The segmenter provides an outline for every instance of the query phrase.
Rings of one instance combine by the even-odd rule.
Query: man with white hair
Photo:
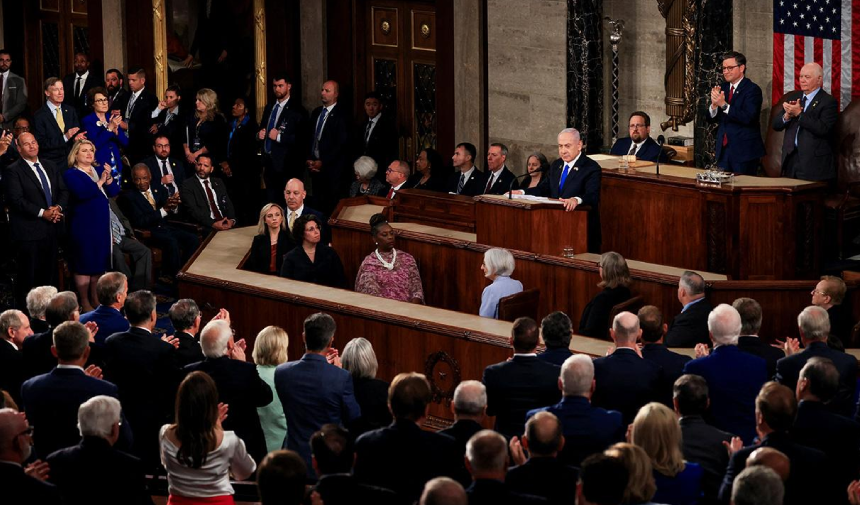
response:
[[[854,414],[854,406],[852,402],[856,386],[857,368],[857,360],[851,355],[831,349],[826,343],[830,330],[830,323],[828,313],[824,308],[816,306],[808,306],[797,317],[800,339],[805,349],[777,361],[775,380],[794,390],[801,370],[812,357],[820,357],[830,359],[836,367],[839,373],[839,386],[835,397],[831,401],[829,406],[833,412],[850,417]]]
[[[685,271],[679,279],[677,297],[683,307],[681,313],[674,318],[668,329],[665,339],[666,345],[671,348],[693,348],[696,344],[709,342],[708,337],[707,318],[713,308],[705,296],[705,282],[700,274],[690,271]]]
[[[736,478],[731,495],[731,505],[782,505],[785,491],[781,478],[772,469],[761,466],[744,469]]]
[[[740,436],[747,445],[755,438],[755,399],[761,387],[767,380],[767,365],[763,358],[741,351],[736,345],[743,325],[738,311],[728,304],[721,304],[712,311],[708,317],[708,329],[714,348],[708,355],[706,346],[701,345],[696,348],[698,358],[687,363],[684,368],[684,374],[695,374],[704,378],[708,386],[710,401],[710,416],[708,420],[719,429]]]
[[[267,453],[265,438],[256,408],[268,405],[273,400],[273,393],[270,387],[260,378],[255,365],[246,361],[245,354],[246,345],[244,339],[235,342],[228,315],[211,321],[201,331],[200,342],[205,359],[200,362],[188,365],[183,370],[187,373],[202,371],[211,376],[218,389],[219,401],[229,406],[229,415],[223,423],[224,430],[232,430],[245,442],[249,453],[259,464]]]
[[[473,482],[466,490],[470,504],[516,504],[547,503],[542,498],[521,494],[510,490],[505,481],[509,461],[506,439],[498,433],[491,430],[482,430],[473,436],[467,444],[466,455],[466,466],[472,476]]]
[[[455,423],[450,428],[440,431],[441,434],[450,436],[457,441],[457,445],[462,449],[461,454],[465,454],[466,443],[476,433],[483,429],[481,424],[486,417],[487,401],[486,387],[480,381],[472,380],[461,381],[455,390],[451,410],[454,415]]]
[[[20,389],[22,384],[28,376],[27,370],[22,349],[24,339],[33,334],[28,317],[20,311],[12,309],[0,313],[0,389],[8,392],[16,402],[20,402]]]
[[[594,377],[594,364],[591,358],[585,355],[578,354],[570,357],[563,363],[557,385],[564,395],[560,403],[528,412],[526,417],[530,418],[539,412],[545,411],[554,414],[561,422],[565,443],[559,457],[561,461],[569,465],[578,466],[588,455],[602,451],[614,443],[624,441],[627,426],[622,423],[622,416],[620,412],[608,410],[590,405],[596,384]]]
[[[39,286],[31,289],[27,295],[26,300],[26,306],[30,319],[31,326],[34,334],[42,333],[49,329],[45,314],[47,306],[51,298],[59,292],[55,286]]]
[[[122,503],[145,505],[152,505],[152,500],[146,487],[144,469],[139,459],[115,448],[121,429],[121,405],[116,398],[100,395],[92,398],[81,404],[77,412],[78,426],[82,439],[80,444],[53,452],[47,459],[50,469],[50,479],[58,488],[66,503],[108,504],[116,502],[118,497],[122,497]]]
[[[27,474],[24,470],[24,462],[30,459],[33,429],[29,424],[24,413],[20,413],[10,408],[0,409],[0,480],[3,484],[2,498],[4,503],[39,503],[50,504],[61,503],[60,495],[55,486]]]

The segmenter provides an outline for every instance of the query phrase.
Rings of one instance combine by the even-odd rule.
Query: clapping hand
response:
[[[228,416],[229,407],[227,403],[219,402],[218,407],[218,423],[220,424],[224,422]]]
[[[698,358],[704,357],[709,355],[710,351],[707,345],[702,343],[700,343],[695,345],[695,357]]]
[[[722,443],[728,452],[730,457],[739,450],[743,448],[743,440],[739,437],[732,437],[730,442],[723,441]]]
[[[41,460],[37,460],[30,464],[25,467],[24,472],[31,477],[35,478],[42,481],[46,481],[49,477],[49,471],[50,469],[48,463]]]
[[[91,377],[99,379],[103,379],[103,370],[99,367],[95,365],[89,365],[85,370],[85,374]]]
[[[714,86],[710,92],[711,102],[712,107],[716,108],[720,108],[726,104],[725,95],[721,90],[719,86]]]
[[[179,348],[180,342],[178,338],[172,335],[165,335],[161,337],[161,340],[171,345],[175,348]]]
[[[789,337],[786,337],[784,341],[776,340],[772,346],[782,350],[785,352],[786,356],[790,356],[800,351],[800,343],[798,339]]]
[[[98,331],[98,325],[94,321],[90,321],[84,324],[90,335],[89,338],[89,342],[95,342],[94,338]]]
[[[517,436],[513,436],[509,443],[509,447],[512,461],[515,465],[519,466],[525,464],[527,460],[522,444]]]

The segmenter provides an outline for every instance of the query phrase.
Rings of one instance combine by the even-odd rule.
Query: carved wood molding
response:
[[[716,273],[724,273],[727,271],[726,262],[726,234],[727,224],[726,207],[724,203],[715,201],[707,201],[707,208],[706,216],[707,224],[706,228],[707,244],[707,257],[708,271]]]
[[[459,363],[445,351],[439,351],[428,356],[425,362],[425,375],[431,387],[432,397],[432,401],[436,403],[446,402],[448,404],[453,401],[454,391],[461,381],[461,372]]]

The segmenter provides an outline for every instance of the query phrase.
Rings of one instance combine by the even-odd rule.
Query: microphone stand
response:
[[[656,175],[659,176],[660,174],[660,158],[662,155],[663,150],[662,149],[665,142],[665,139],[663,135],[659,135],[657,141],[657,142],[660,147],[660,152],[657,158],[656,163]]]
[[[512,195],[513,187],[514,184],[517,180],[531,175],[532,174],[527,171],[525,173],[514,177],[510,184],[508,193],[509,199],[510,200],[512,199]],[[533,173],[542,173],[546,171],[542,168],[540,168]]]

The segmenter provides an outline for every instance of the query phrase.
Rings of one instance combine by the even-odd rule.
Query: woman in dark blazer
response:
[[[579,334],[596,338],[608,338],[609,323],[608,319],[611,311],[614,306],[630,299],[631,293],[628,287],[631,280],[628,267],[624,258],[616,252],[608,252],[601,255],[599,262],[599,273],[602,281],[597,285],[604,289],[590,301],[583,310],[580,322]]]
[[[409,178],[404,186],[406,188],[440,191],[444,192],[447,180],[443,173],[445,168],[442,156],[435,150],[431,148],[426,148],[421,151],[416,159],[415,164],[416,173]]]
[[[280,272],[284,257],[295,245],[291,233],[287,230],[282,208],[272,202],[263,207],[260,213],[257,231],[258,235],[254,237],[249,257],[245,265],[246,269],[261,273],[276,275]]]
[[[225,159],[226,149],[228,138],[226,121],[218,108],[218,96],[212,89],[202,88],[197,92],[195,104],[195,112],[188,116],[186,127],[184,143],[185,158],[187,162],[194,166],[199,155],[206,153],[210,155],[215,166]]]
[[[361,409],[361,417],[350,428],[350,435],[356,438],[362,433],[387,426],[392,423],[392,417],[388,407],[388,394],[389,384],[377,378],[378,364],[371,342],[362,337],[351,339],[344,348],[341,358],[343,369],[349,371],[353,381],[355,398]]]
[[[232,108],[232,119],[228,125],[228,135],[227,146],[224,160],[220,162],[221,175],[227,187],[228,192],[236,207],[240,224],[251,224],[256,216],[253,210],[256,206],[255,202],[259,202],[261,172],[257,154],[258,144],[256,137],[258,126],[247,111],[245,98],[236,98]]]
[[[322,222],[318,216],[305,213],[294,222],[292,232],[293,238],[297,246],[286,255],[279,276],[295,280],[323,285],[331,287],[346,288],[346,280],[341,260],[334,249],[320,242]]]

